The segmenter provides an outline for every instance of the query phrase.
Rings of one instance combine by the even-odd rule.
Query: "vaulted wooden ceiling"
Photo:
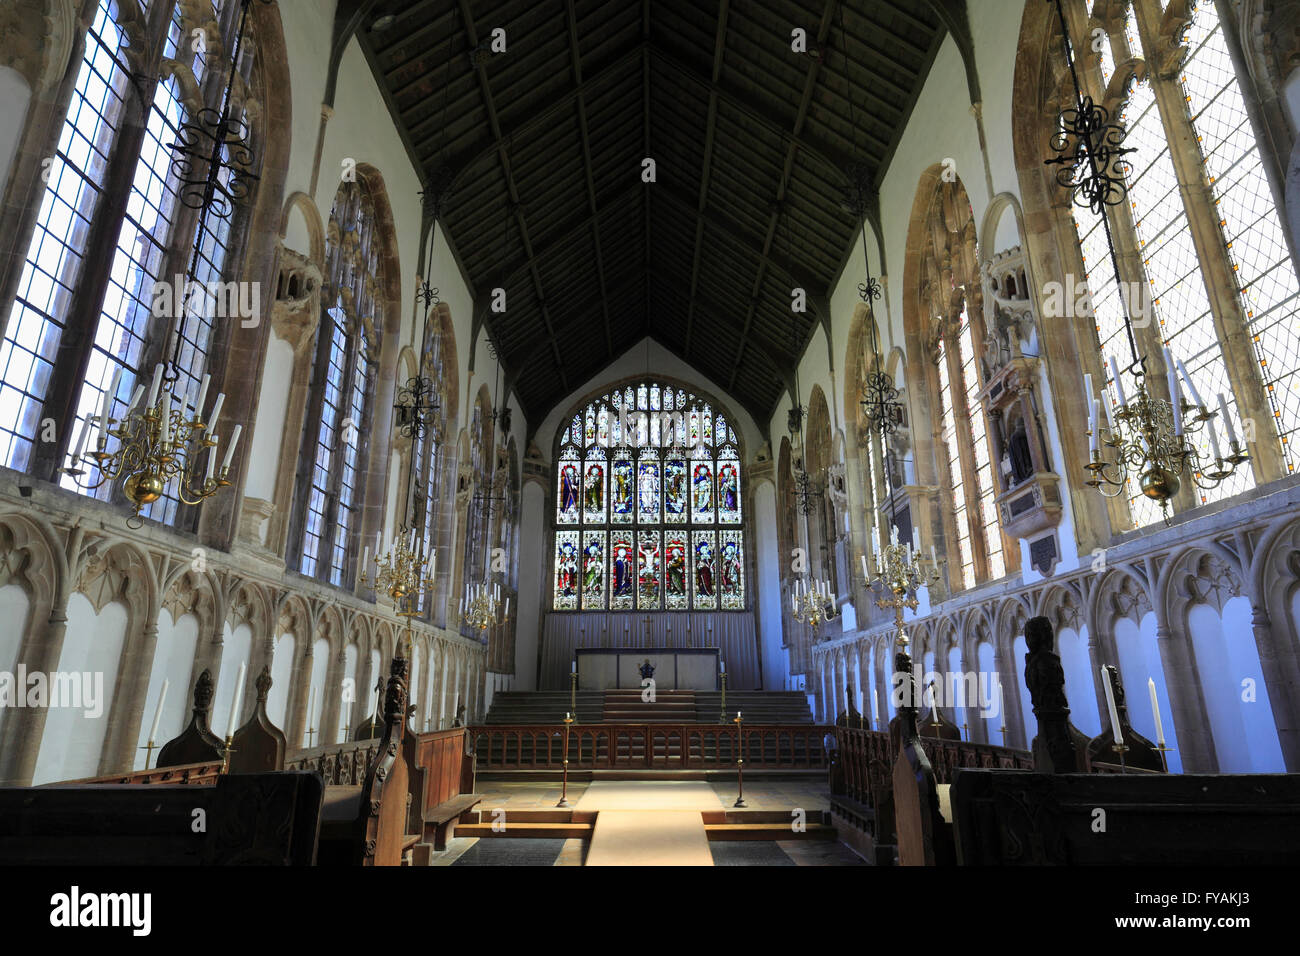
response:
[[[844,205],[851,167],[865,168],[877,183],[890,160],[945,31],[952,5],[948,0],[732,0],[708,4],[693,0],[373,0],[355,7],[353,25],[429,193],[439,195],[439,219],[475,296],[475,320],[484,322],[530,423],[539,421],[555,403],[647,335],[742,400],[760,423],[772,415],[862,224]],[[493,288],[506,289],[506,312],[487,308]],[[792,312],[792,288],[807,290],[808,311]],[[807,54],[791,51],[793,29],[806,31]],[[643,183],[643,159],[654,159],[656,181]],[[505,53],[491,50],[496,28],[505,29]]]

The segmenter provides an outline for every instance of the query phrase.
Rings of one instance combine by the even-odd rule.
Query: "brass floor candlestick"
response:
[[[1162,763],[1162,768],[1164,772],[1168,773],[1168,766],[1167,759],[1165,755],[1168,752],[1172,752],[1172,748],[1167,747],[1165,743],[1161,742],[1157,747]]]
[[[744,802],[743,793],[743,721],[739,710],[733,722],[737,725],[738,743],[738,757],[737,761],[738,779],[738,797],[732,807],[739,808],[744,808],[748,805]]]
[[[559,808],[569,808],[570,804],[567,799],[567,781],[569,738],[569,730],[573,720],[572,713],[566,713],[563,721],[565,725],[562,749],[562,793],[560,801],[555,805]]]
[[[571,708],[570,712],[576,721],[576,694],[578,683],[578,675],[575,668],[571,673],[570,677],[571,691]]]
[[[222,773],[227,773],[229,769],[229,757],[233,750],[232,744],[233,742],[233,735],[228,734],[225,739],[224,743]]]
[[[725,725],[726,721],[725,712],[726,714],[726,700],[727,676],[724,671],[720,675],[721,698],[719,722]]]
[[[1003,745],[1004,747],[1008,746],[1007,742],[1007,738],[1008,730],[1004,723],[1000,728],[1000,732],[1003,737]]]

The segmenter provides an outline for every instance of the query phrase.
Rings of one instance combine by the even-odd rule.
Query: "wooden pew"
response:
[[[1300,863],[1300,774],[1046,774],[1020,771],[958,770],[951,790],[957,862],[962,865],[1109,865],[1228,866],[1295,865]],[[1097,809],[1105,811],[1105,830],[1097,828]]]
[[[0,788],[0,865],[257,865],[302,866],[314,864],[324,789],[319,777],[309,773],[278,773],[214,776],[201,765],[196,773],[193,768],[165,768],[161,775],[173,774],[178,782],[162,782],[159,770],[144,772],[147,782],[76,782],[25,788]],[[206,825],[197,832],[194,825],[200,811]]]
[[[462,727],[412,736],[411,760],[417,771],[419,798],[413,807],[411,824],[422,834],[423,842],[438,851],[444,850],[448,839],[454,834],[455,823],[462,820],[482,799],[474,792],[475,780],[474,754],[468,749],[469,737],[467,729]]]

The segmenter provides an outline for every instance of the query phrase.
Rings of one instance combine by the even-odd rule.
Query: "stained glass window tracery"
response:
[[[556,465],[553,606],[554,610],[740,610],[746,607],[741,465],[738,439],[731,418],[694,394],[652,381],[616,387],[580,409],[561,429]]]

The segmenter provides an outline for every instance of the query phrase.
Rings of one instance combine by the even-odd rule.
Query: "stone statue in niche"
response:
[[[1010,458],[1010,462],[1013,484],[1018,484],[1030,478],[1034,472],[1034,466],[1030,449],[1029,440],[1023,417],[1017,419],[1016,425],[1007,442],[1007,454]]]

